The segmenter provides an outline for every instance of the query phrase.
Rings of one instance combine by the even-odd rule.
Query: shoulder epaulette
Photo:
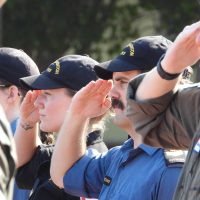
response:
[[[179,85],[180,90],[181,89],[184,89],[196,87],[200,87],[200,83],[188,83],[190,84],[185,84]]]
[[[184,163],[186,159],[188,151],[180,150],[164,150],[164,155],[167,165],[178,163]]]

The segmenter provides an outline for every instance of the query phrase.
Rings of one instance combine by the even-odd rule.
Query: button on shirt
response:
[[[117,200],[121,199],[132,200],[146,200],[153,199],[168,200],[172,199],[173,194],[176,187],[177,180],[182,166],[181,164],[166,165],[166,161],[164,157],[164,153],[163,149],[151,147],[143,144],[136,149],[133,149],[133,140],[129,139],[122,146],[113,148],[106,153],[100,154],[91,149],[87,151],[85,155],[64,175],[64,185],[65,191],[74,195],[97,198],[101,200]]]

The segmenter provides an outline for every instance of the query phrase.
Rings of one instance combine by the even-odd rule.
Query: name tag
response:
[[[193,149],[195,152],[200,153],[200,137]]]

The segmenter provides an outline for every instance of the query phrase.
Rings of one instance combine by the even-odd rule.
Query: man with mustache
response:
[[[118,99],[113,98],[112,101],[112,107],[114,108],[118,108],[122,110],[124,110],[125,107],[122,101]]]
[[[156,148],[143,144],[143,138],[136,133],[125,113],[126,101],[126,93],[129,80],[141,73],[152,69],[171,44],[171,42],[162,36],[149,36],[143,37],[129,43],[117,57],[110,61],[102,63],[94,68],[99,77],[106,80],[99,80],[95,83],[91,83],[81,91],[76,94],[67,115],[58,137],[51,163],[51,177],[54,183],[62,189],[64,186],[65,191],[74,195],[79,195],[92,198],[105,199],[123,199],[130,200],[134,199],[141,200],[147,199],[158,200],[170,200],[172,198],[180,171],[183,163],[177,163],[177,160],[183,162],[185,154],[181,151],[166,151],[160,148]],[[104,110],[103,106],[104,102],[98,102],[98,96],[106,96],[110,88],[109,94],[112,100],[112,106],[115,112],[114,123],[119,127],[128,133],[131,138],[124,143],[121,147],[114,147],[104,154],[98,154],[91,150],[86,152],[83,140],[84,128],[89,118],[99,116]],[[111,81],[105,82],[110,79],[113,79],[113,87],[111,90]],[[63,155],[61,160],[58,155]],[[68,145],[73,143],[73,147]],[[109,107],[109,101],[106,106]],[[180,156],[176,156],[178,152]]]
[[[145,36],[147,37],[142,37],[136,40],[129,43],[122,51],[117,57],[110,61],[104,62],[97,66],[95,66],[95,71],[98,77],[105,80],[113,79],[113,87],[109,95],[112,101],[112,107],[115,113],[115,117],[113,119],[114,124],[120,128],[124,131],[128,133],[129,136],[134,135],[134,148],[137,148],[142,141],[142,138],[136,134],[134,129],[132,125],[126,115],[125,109],[126,105],[126,94],[129,81],[136,76],[140,74],[148,71],[152,69],[156,65],[160,58],[166,51],[172,42],[168,40],[162,36]]]

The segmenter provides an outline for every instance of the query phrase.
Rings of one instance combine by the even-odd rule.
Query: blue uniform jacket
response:
[[[177,163],[168,165],[164,156],[164,150],[160,148],[155,148],[143,144],[133,150],[133,140],[130,139],[121,146],[112,148],[106,153],[100,154],[91,149],[87,151],[85,155],[64,175],[64,187],[66,192],[74,195],[97,198],[101,200],[144,200],[171,200],[176,187],[177,181],[183,164]]]

